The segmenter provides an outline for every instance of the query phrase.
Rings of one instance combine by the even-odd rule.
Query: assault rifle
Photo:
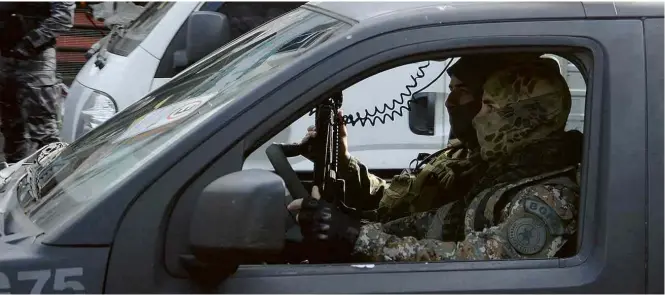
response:
[[[313,184],[319,188],[322,199],[335,205],[342,210],[351,214],[355,209],[348,207],[344,204],[345,194],[345,181],[339,177],[339,153],[340,137],[339,130],[341,122],[338,118],[338,111],[342,105],[343,98],[341,92],[325,100],[315,108],[315,117],[316,137],[303,144],[273,144],[266,151],[268,157],[276,171],[285,181],[287,187],[294,198],[301,198],[305,195],[309,195],[309,192],[305,192],[296,175],[286,158],[301,155],[309,159],[314,163]]]
[[[338,111],[342,104],[343,98],[341,93],[337,93],[317,107],[316,112],[315,123],[317,135],[311,143],[311,150],[316,151],[313,156],[314,167],[313,184],[319,187],[322,199],[336,205],[340,205],[340,201],[343,201],[345,193],[345,185],[344,180],[338,178],[339,168],[339,126]]]

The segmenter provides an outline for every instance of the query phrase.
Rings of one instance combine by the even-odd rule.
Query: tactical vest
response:
[[[465,147],[458,145],[456,146],[450,146],[432,155],[433,159],[423,165],[422,169],[417,169],[412,173],[404,173],[394,178],[389,187],[385,192],[379,207],[392,219],[411,213],[428,211],[441,206],[445,203],[452,201],[457,197],[461,198],[465,195],[465,191],[458,196],[441,195],[445,191],[449,192],[453,185],[463,186],[464,180],[456,179],[454,185],[450,179],[451,167],[451,163],[463,161],[481,161],[479,153],[472,153]],[[477,156],[477,160],[472,158]]]
[[[575,182],[576,167],[572,166],[563,169],[520,180],[519,181],[486,189],[473,199],[466,210],[464,225],[465,230],[465,234],[474,231],[481,231],[485,228],[498,225],[501,211],[512,199],[516,191],[526,186],[535,184],[544,185],[562,185],[569,188],[578,190],[578,186]],[[563,229],[554,229],[553,234],[563,234]],[[537,215],[542,213],[536,212]]]
[[[429,228],[425,238],[447,241],[462,241],[466,235],[472,232],[476,232],[500,224],[501,212],[512,199],[517,191],[527,186],[536,184],[549,185],[559,184],[579,192],[579,186],[574,180],[577,173],[575,165],[563,169],[520,180],[516,182],[498,185],[484,190],[472,199],[467,207],[462,199],[446,205],[438,209],[432,223]],[[537,199],[527,201],[536,203],[532,208],[537,208],[534,214],[542,216],[551,232],[556,235],[561,235],[565,234],[564,230],[554,218],[558,216],[554,210]],[[575,245],[574,235],[569,238],[571,247]]]
[[[44,20],[50,16],[50,2],[2,2],[0,5],[0,50],[7,50],[11,49],[29,32],[39,27]],[[52,46],[55,44],[55,38],[53,41],[43,47]]]

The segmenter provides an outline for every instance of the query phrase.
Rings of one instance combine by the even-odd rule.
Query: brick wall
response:
[[[96,42],[108,33],[108,29],[104,27],[103,23],[95,21],[91,18],[86,17],[86,13],[87,9],[81,7],[80,2],[77,2],[77,8],[75,12],[75,16],[74,27],[69,32],[58,37],[56,46],[57,52],[57,72],[68,86],[86,62],[85,56],[85,52]]]

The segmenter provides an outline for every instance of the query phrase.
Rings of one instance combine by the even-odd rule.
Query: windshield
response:
[[[174,6],[176,2],[152,2],[147,4],[144,10],[129,26],[120,38],[109,45],[109,52],[117,55],[128,56],[148,35],[157,25],[170,9]]]
[[[303,8],[299,8],[242,36],[186,70],[173,80],[110,119],[71,144],[38,174],[41,201],[25,207],[28,215],[36,224],[46,230],[71,214],[111,194],[115,188],[157,155],[197,127],[207,118],[269,78],[275,76],[304,53],[319,45],[330,37],[348,29],[349,25],[338,20]],[[297,52],[289,45],[295,42],[299,44]],[[303,36],[307,36],[308,42],[302,43]],[[289,47],[288,55],[281,52]]]

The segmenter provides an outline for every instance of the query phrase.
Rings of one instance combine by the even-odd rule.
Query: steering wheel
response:
[[[287,145],[281,144],[271,144],[266,150],[266,154],[276,172],[285,182],[285,184],[293,199],[294,200],[306,197],[310,195],[300,181],[297,175],[288,161],[287,156],[293,157],[294,156],[300,155],[299,148],[300,150],[300,144],[291,144]]]
[[[291,144],[287,145],[281,144],[271,144],[266,150],[266,154],[276,173],[283,179],[288,190],[291,196],[291,200],[285,200],[285,206],[293,200],[301,199],[310,195],[300,181],[296,173],[288,161],[287,156],[295,156],[300,155],[300,144]],[[300,229],[298,222],[297,224],[296,216],[289,212],[290,217],[287,221],[287,226],[286,239],[299,242],[303,239]]]
[[[272,165],[275,171],[285,182],[285,184],[293,199],[286,202],[307,197],[309,194],[305,188],[290,164],[287,158],[301,155],[306,146],[307,145],[295,144],[271,144],[266,150],[266,154]],[[295,242],[299,244],[303,239],[298,222],[293,214],[289,212],[292,218],[287,221],[287,228],[285,238],[288,241]],[[305,254],[306,261],[312,258]]]

